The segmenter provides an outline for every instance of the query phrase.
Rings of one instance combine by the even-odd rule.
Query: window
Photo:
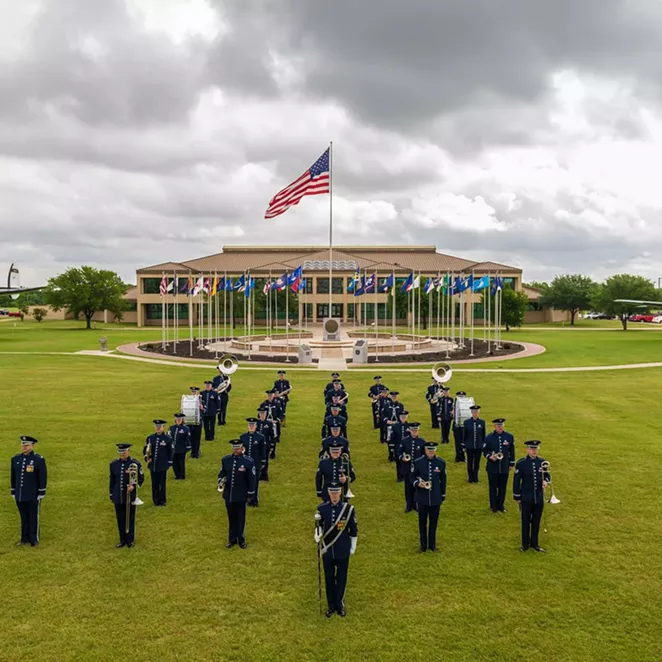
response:
[[[354,309],[355,305],[354,303],[351,303],[347,304],[347,319],[350,320],[354,319]]]
[[[132,311],[132,312],[137,310],[137,301],[135,300],[127,300],[126,306],[125,310],[128,311]]]
[[[161,278],[143,278],[142,281],[142,290],[143,294],[160,294],[160,288]]]
[[[304,293],[307,294],[312,294],[313,292],[313,278],[307,277],[309,278],[305,278],[305,282]]]
[[[159,303],[155,304],[146,304],[146,319],[151,320],[162,320],[162,304]],[[188,323],[188,304],[178,304],[177,316],[179,321],[186,320]],[[170,324],[173,321],[175,312],[174,308],[174,304],[167,304],[167,315]],[[197,311],[193,310],[195,314]]]
[[[515,289],[515,278],[503,278],[502,281],[503,279],[504,286],[508,286],[512,289]]]
[[[483,319],[484,315],[484,307],[482,303],[476,303],[478,304],[474,304],[474,318],[477,319]]]
[[[317,277],[317,294],[329,294],[329,278],[321,278]],[[333,277],[332,282],[332,294],[343,294],[343,277]]]

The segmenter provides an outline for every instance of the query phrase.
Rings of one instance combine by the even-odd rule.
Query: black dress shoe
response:
[[[436,547],[429,547],[428,550],[434,553],[438,552],[437,551]]]
[[[229,549],[233,547],[236,543],[232,542],[229,542],[224,546]]]
[[[39,543],[37,542],[32,542],[30,543],[31,547],[35,547],[39,545]],[[545,550],[541,550],[539,551],[543,551]]]
[[[335,609],[327,609],[326,613],[325,614],[327,618],[330,618],[333,614],[335,611]]]
[[[135,543],[131,542],[132,543],[128,543],[127,546],[129,548],[133,548],[135,545]]]
[[[543,548],[539,546],[535,546],[537,547],[532,547],[536,552],[545,553],[546,553],[546,550]]]
[[[127,545],[125,544],[127,543],[121,542],[117,544],[116,543],[115,548],[121,548]]]
[[[405,508],[404,512],[407,513],[412,512],[413,508]]]
[[[528,550],[530,548],[522,546],[521,548],[520,546],[520,552],[524,552]]]
[[[427,547],[420,547],[419,552],[419,553],[423,553],[426,552]]]
[[[239,546],[242,549],[246,549],[247,547],[247,543],[245,542],[241,542],[240,541]]]
[[[505,508],[502,508],[497,511],[501,513],[505,513],[507,512]]]
[[[337,608],[336,613],[341,617],[345,617],[346,613],[344,607],[342,607],[338,609]]]
[[[28,544],[28,541],[19,541],[15,543],[15,546],[22,546]]]

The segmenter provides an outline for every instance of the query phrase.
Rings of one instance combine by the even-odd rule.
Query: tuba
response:
[[[434,381],[438,384],[442,384],[448,381],[452,378],[452,369],[450,365],[442,362],[439,362],[434,364],[431,370],[431,374]],[[436,404],[442,392],[438,390],[434,397],[430,401],[431,404]]]
[[[228,389],[231,383],[230,375],[237,371],[239,365],[237,359],[234,355],[228,354],[224,354],[219,360],[217,368],[220,373],[228,378],[216,389],[217,393],[223,393]]]
[[[341,473],[345,475],[347,479],[343,487],[344,495],[345,499],[350,499],[356,496],[352,493],[350,485],[351,480],[349,455],[346,453],[341,454]]]

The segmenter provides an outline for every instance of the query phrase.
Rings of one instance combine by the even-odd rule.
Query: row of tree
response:
[[[542,295],[538,303],[542,305],[569,312],[571,317],[570,325],[574,325],[576,317],[582,311],[595,311],[620,319],[623,329],[626,330],[629,317],[652,307],[644,304],[616,302],[621,299],[648,301],[660,301],[660,292],[651,281],[641,276],[629,274],[619,274],[612,276],[600,284],[589,277],[577,274],[556,276],[551,283],[534,282],[529,285],[540,290]]]

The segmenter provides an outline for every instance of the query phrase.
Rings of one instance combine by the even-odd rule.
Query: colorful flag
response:
[[[493,280],[491,290],[491,295],[494,296],[497,292],[502,290],[503,288],[503,282],[501,278],[502,277],[496,276]]]
[[[233,291],[234,287],[234,286],[233,282],[231,278],[226,278],[224,284],[224,289],[227,291]]]
[[[476,292],[480,291],[489,287],[489,276],[485,275],[479,279],[474,281],[473,286],[473,291]]]
[[[160,283],[160,295],[164,297],[167,292],[167,277],[163,276]]]
[[[218,284],[219,280],[217,277],[213,277],[211,282],[211,286],[210,295],[214,297],[217,293],[218,289]]]
[[[445,294],[447,292],[449,281],[449,275],[447,274],[444,276],[439,278],[437,286],[437,291],[441,291]]]
[[[246,283],[245,274],[242,274],[240,278],[236,279],[233,288],[236,291],[240,292],[244,292],[245,291]]]
[[[244,290],[246,298],[250,298],[250,293],[255,286],[255,281],[254,279],[249,277],[246,281],[246,285]]]
[[[183,284],[180,290],[180,293],[186,293],[188,296],[190,293],[192,284],[192,280],[190,276],[188,278],[184,280]]]
[[[424,288],[425,294],[429,294],[434,288],[435,290],[435,279],[428,277]]]
[[[416,289],[420,288],[421,284],[421,282],[420,273],[419,276],[416,277],[413,282],[412,289]]]
[[[394,275],[390,274],[380,286],[379,284],[378,291],[380,293],[388,293],[390,288],[393,288],[394,284]]]
[[[270,290],[272,286],[272,281],[271,283],[270,279],[266,279],[264,285],[263,289],[263,293],[266,295]]]
[[[286,272],[274,282],[273,286],[277,291],[281,291],[287,287],[288,276],[287,272]]]
[[[347,292],[350,293],[354,291],[356,285],[359,281],[360,277],[360,272],[356,271],[349,283],[348,282]]]
[[[401,287],[401,291],[402,293],[406,293],[410,292],[413,288],[414,280],[413,273],[408,276],[404,282]]]
[[[309,170],[274,196],[270,202],[265,214],[265,218],[272,218],[283,213],[292,206],[297,205],[304,196],[330,193],[330,156],[328,148]]]
[[[191,295],[195,296],[204,289],[204,279],[201,275],[196,282]]]
[[[469,275],[468,277],[463,280],[460,281],[458,288],[459,292],[463,292],[471,288],[473,284],[473,275]]]
[[[375,289],[376,278],[376,274],[373,273],[372,275],[368,276],[368,278],[364,280],[363,287],[363,291],[365,294],[374,293]]]

